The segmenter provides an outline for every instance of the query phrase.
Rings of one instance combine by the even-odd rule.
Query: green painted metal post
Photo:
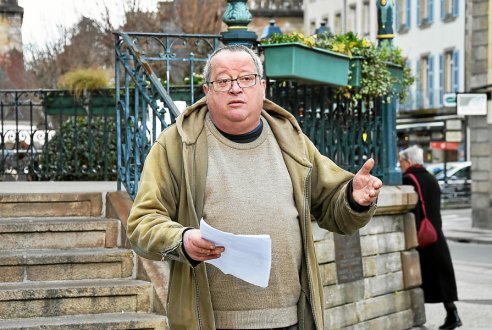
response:
[[[246,4],[247,0],[227,0],[227,5],[223,16],[223,20],[228,27],[228,31],[221,32],[222,38],[222,42],[227,45],[230,44],[241,44],[251,48],[257,44],[257,33],[247,30],[247,26],[252,20],[252,16]]]
[[[383,145],[385,150],[383,152],[383,162],[382,166],[384,166],[382,179],[385,184],[394,185],[402,184],[401,172],[397,164],[397,148],[396,117],[397,97],[393,96],[388,100],[381,101],[380,108],[383,113]],[[394,36],[393,26],[394,18],[394,0],[377,0],[378,33],[377,36],[379,47],[386,46],[391,47]]]

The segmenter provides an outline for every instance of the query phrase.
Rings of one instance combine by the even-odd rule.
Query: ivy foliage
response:
[[[360,88],[353,88],[349,86],[340,87],[337,91],[346,97],[352,99],[356,102],[371,97],[386,97],[389,95],[395,95],[399,98],[400,102],[404,102],[407,96],[408,88],[413,84],[415,79],[403,56],[400,48],[391,46],[384,44],[380,47],[365,38],[359,38],[354,32],[348,32],[344,34],[334,35],[330,33],[326,33],[310,36],[305,36],[299,33],[283,34],[274,34],[260,43],[265,44],[294,43],[300,43],[309,47],[324,49],[343,54],[352,58],[361,57],[361,83]],[[401,82],[389,72],[388,67],[389,63],[395,64],[403,68],[403,78]],[[400,82],[402,85],[401,91],[397,92],[393,91],[393,85]]]
[[[77,116],[72,117],[65,121],[55,135],[46,145],[40,161],[40,179],[45,180],[68,181],[111,181],[116,180],[117,174],[116,122],[114,118],[108,117],[99,117]]]

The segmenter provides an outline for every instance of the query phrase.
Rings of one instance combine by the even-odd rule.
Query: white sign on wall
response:
[[[484,93],[461,93],[457,95],[457,115],[487,115],[487,95]]]

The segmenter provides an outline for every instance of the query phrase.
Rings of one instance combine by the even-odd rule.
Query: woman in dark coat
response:
[[[424,248],[418,248],[419,253],[422,278],[422,286],[426,303],[443,303],[447,313],[445,323],[438,328],[442,330],[452,330],[462,325],[454,301],[458,301],[455,276],[450,253],[447,243],[442,230],[442,224],[440,208],[440,199],[441,193],[439,185],[435,177],[427,171],[423,165],[423,150],[416,145],[404,150],[399,153],[399,160],[403,175],[403,184],[414,186],[417,193],[418,191],[414,182],[407,174],[412,173],[419,183],[425,204],[427,216],[432,223],[438,234],[438,238],[437,242]],[[413,211],[415,216],[417,231],[423,218],[422,206],[420,200]]]

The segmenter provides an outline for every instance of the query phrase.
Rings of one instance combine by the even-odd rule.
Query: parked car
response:
[[[471,162],[465,161],[467,162],[459,162],[449,163],[449,166],[446,166],[446,173],[444,172],[443,168],[435,174],[441,188],[442,195],[441,196],[442,205],[449,207],[467,207],[471,205]]]

